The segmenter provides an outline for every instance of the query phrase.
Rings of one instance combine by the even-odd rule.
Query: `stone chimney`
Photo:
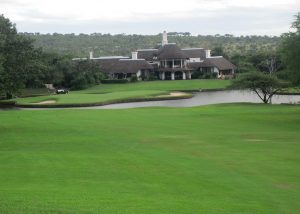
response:
[[[93,59],[94,58],[93,55],[93,51],[90,51],[89,54],[89,59]]]
[[[205,52],[206,58],[210,58],[211,56],[211,50],[207,50],[209,49],[205,50]]]
[[[132,54],[132,59],[136,60],[137,58],[138,60],[138,52],[137,51],[133,51]]]
[[[165,30],[163,33],[162,44],[163,47],[165,45],[168,44],[167,32]]]

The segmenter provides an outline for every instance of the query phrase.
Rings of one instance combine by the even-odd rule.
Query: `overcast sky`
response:
[[[190,32],[195,35],[199,34],[204,35],[224,34],[245,35],[279,35],[284,32],[288,31],[295,14],[300,11],[300,0],[146,0],[83,0],[79,1],[75,0],[0,0],[0,12],[17,24],[17,28],[19,32],[62,33],[91,33],[96,32],[117,34],[115,33],[138,34],[158,34],[164,30],[175,32]]]

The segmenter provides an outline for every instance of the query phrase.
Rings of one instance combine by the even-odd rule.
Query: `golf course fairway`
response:
[[[241,104],[227,104],[188,108],[149,108],[114,110],[53,110],[35,111],[27,110],[0,111],[0,213],[135,213],[139,214],[150,213],[183,213],[229,213],[255,213],[300,213],[300,107],[287,105]]]

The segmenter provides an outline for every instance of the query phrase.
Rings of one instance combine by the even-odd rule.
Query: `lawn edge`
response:
[[[16,103],[12,106],[14,107],[29,108],[63,108],[82,107],[86,107],[101,106],[113,104],[124,103],[138,102],[153,101],[173,100],[186,99],[192,98],[194,94],[188,94],[184,95],[175,97],[143,97],[129,98],[119,99],[107,101],[90,103],[79,103],[59,104],[21,104]]]

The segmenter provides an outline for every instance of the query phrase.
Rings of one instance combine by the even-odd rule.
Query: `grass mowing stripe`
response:
[[[245,104],[219,105],[189,108],[152,108],[113,110],[6,111],[0,113],[0,213],[99,213],[255,213],[294,213],[300,211],[300,159],[299,155],[300,149],[299,131],[300,125],[300,106]]]

